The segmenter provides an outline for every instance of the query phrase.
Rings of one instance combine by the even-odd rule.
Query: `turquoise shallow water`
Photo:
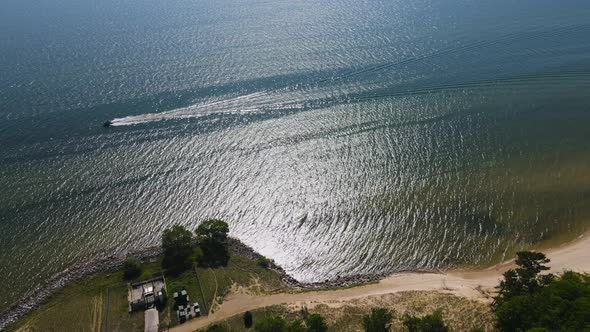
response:
[[[0,309],[76,261],[105,252],[120,252],[157,244],[162,229],[177,222],[194,228],[203,218],[220,217],[230,222],[232,234],[271,258],[300,280],[313,281],[349,274],[443,267],[459,264],[490,264],[518,249],[571,237],[586,229],[590,220],[590,3],[583,1],[342,1],[122,1],[7,1],[0,3],[0,171],[0,283],[7,286]],[[105,130],[100,124],[111,119],[115,126]]]

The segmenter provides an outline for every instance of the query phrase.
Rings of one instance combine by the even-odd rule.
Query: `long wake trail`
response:
[[[303,109],[305,104],[314,103],[312,99],[304,99],[307,91],[310,95],[317,94],[310,91],[327,84],[335,84],[339,82],[363,75],[379,73],[396,68],[412,65],[428,60],[481,49],[489,47],[496,47],[500,45],[542,39],[557,38],[576,33],[584,33],[590,31],[590,24],[561,26],[550,30],[545,29],[533,31],[512,33],[503,35],[495,39],[484,41],[475,41],[458,46],[397,61],[371,66],[328,78],[324,78],[310,82],[264,90],[243,95],[235,96],[202,104],[197,104],[167,111],[141,114],[112,119],[109,123],[113,126],[135,125],[165,120],[196,118],[213,115],[262,113],[279,109]],[[493,84],[514,83],[521,81],[535,81],[539,79],[552,79],[559,78],[559,74],[534,74],[517,77],[500,78],[470,82],[457,82],[422,88],[401,89],[395,92],[368,93],[352,99],[357,101],[371,99],[433,92],[445,90],[468,88]],[[324,98],[318,99],[339,99],[344,95],[327,97],[324,92]],[[575,78],[573,73],[564,73],[562,78]],[[587,80],[586,73],[582,73],[580,79]],[[356,94],[352,91],[343,95]],[[299,95],[291,96],[291,92]],[[337,89],[332,89],[331,94]]]

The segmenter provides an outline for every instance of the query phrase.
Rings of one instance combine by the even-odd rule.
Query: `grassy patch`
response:
[[[474,328],[480,328],[486,331],[494,331],[494,316],[489,306],[485,304],[452,295],[435,292],[416,292],[404,292],[372,297],[341,303],[336,307],[331,307],[325,304],[310,305],[308,309],[310,313],[317,313],[323,316],[326,320],[329,330],[335,332],[362,331],[362,317],[370,312],[371,307],[384,307],[394,311],[393,331],[404,331],[403,318],[405,314],[414,315],[421,317],[431,313],[436,310],[442,311],[444,321],[449,327],[451,331],[468,331]],[[301,307],[292,305],[293,306],[272,306],[251,311],[255,322],[267,316],[279,316],[291,321],[301,317]],[[244,326],[242,313],[216,324],[226,326],[230,332],[248,331]]]
[[[109,288],[109,302],[108,309],[113,318],[119,316],[115,309],[118,305],[113,300],[114,308],[110,307],[110,294],[116,294],[117,291],[125,289],[125,285],[121,281],[121,273],[101,274],[68,286],[50,298],[48,302],[12,327],[11,330],[20,331],[100,331],[104,323],[104,318],[107,305],[106,289]]]
[[[178,276],[172,277],[167,277],[168,300],[166,308],[161,314],[161,326],[171,326],[179,324],[179,323],[174,306],[173,292],[180,292],[182,289],[186,290],[190,298],[190,302],[198,302],[203,312],[205,308],[203,305],[204,302],[199,288],[197,278],[194,272],[191,270],[185,272]]]
[[[213,269],[208,269],[198,268],[197,270],[203,286],[203,290],[207,304],[213,304],[213,310],[216,310],[216,303],[221,303],[222,299],[234,284],[243,287],[247,287],[249,292],[260,293],[269,293],[284,290],[285,287],[281,280],[279,275],[273,271],[263,268],[256,262],[244,257],[232,255],[227,266]]]
[[[282,317],[290,321],[300,317],[299,313],[291,310],[285,306],[276,305],[253,310],[251,312],[253,316],[253,323],[267,317],[273,316],[276,317]],[[223,326],[230,331],[252,331],[245,328],[243,318],[243,312],[242,314],[236,315],[226,320],[215,323],[222,326]],[[204,331],[203,329],[197,331]]]

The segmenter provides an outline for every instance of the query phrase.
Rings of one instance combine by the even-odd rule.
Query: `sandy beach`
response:
[[[392,275],[376,283],[343,289],[262,295],[251,294],[239,289],[235,289],[227,296],[218,310],[206,317],[200,318],[172,328],[171,331],[180,332],[184,331],[189,332],[246,311],[273,305],[283,304],[312,307],[319,304],[324,304],[334,308],[344,305],[350,301],[406,291],[437,291],[489,303],[495,287],[499,282],[503,273],[514,266],[514,262],[511,260],[482,270],[455,270],[444,273],[402,273]],[[559,273],[565,270],[584,272],[590,271],[590,237],[588,232],[575,240],[547,250],[543,250],[551,261],[549,265],[552,273]]]

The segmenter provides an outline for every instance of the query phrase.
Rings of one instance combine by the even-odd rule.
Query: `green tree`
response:
[[[370,314],[363,316],[363,327],[365,332],[385,332],[390,331],[391,321],[393,318],[393,314],[388,310],[384,308],[372,308]]]
[[[225,243],[227,239],[229,231],[229,226],[225,221],[218,219],[210,219],[201,223],[197,228],[195,232],[200,241],[213,241],[221,243]]]
[[[550,262],[543,253],[523,251],[524,252],[517,252],[517,256],[516,263],[519,268],[507,270],[503,275],[504,279],[500,282],[498,294],[495,299],[495,306],[500,305],[511,298],[525,294],[532,294],[551,282],[553,275],[539,275],[539,273],[550,268],[543,264]]]
[[[195,259],[195,255],[197,254],[195,242],[190,231],[183,226],[179,225],[175,225],[170,228],[164,230],[162,237],[162,247],[164,255],[162,265],[172,273],[179,273],[191,267],[192,263]]]
[[[258,320],[254,325],[254,331],[259,332],[284,332],[286,329],[286,323],[284,319],[280,317],[268,317]]]
[[[532,271],[535,275],[542,271],[549,270],[549,266],[543,265],[549,263],[550,261],[544,254],[540,252],[523,251],[521,252],[517,252],[517,257],[515,263],[523,269],[528,271]]]
[[[214,267],[227,265],[229,258],[229,252],[227,246],[227,240],[229,229],[227,222],[217,219],[211,219],[205,221],[198,226],[195,232],[199,242],[200,247],[203,253],[202,259],[200,259],[200,263],[205,266]]]
[[[132,257],[128,257],[124,262],[123,267],[123,276],[125,280],[131,280],[137,278],[141,275],[142,271],[142,266],[140,261]]]
[[[403,322],[404,326],[411,332],[447,332],[448,328],[445,324],[440,311],[436,311],[433,313],[420,318],[413,316],[406,316]]]
[[[323,317],[321,315],[317,314],[309,314],[305,319],[305,323],[307,327],[307,332],[326,332],[328,329]]]
[[[250,311],[246,311],[243,316],[243,319],[245,328],[251,328],[253,325],[253,317],[251,312]]]

